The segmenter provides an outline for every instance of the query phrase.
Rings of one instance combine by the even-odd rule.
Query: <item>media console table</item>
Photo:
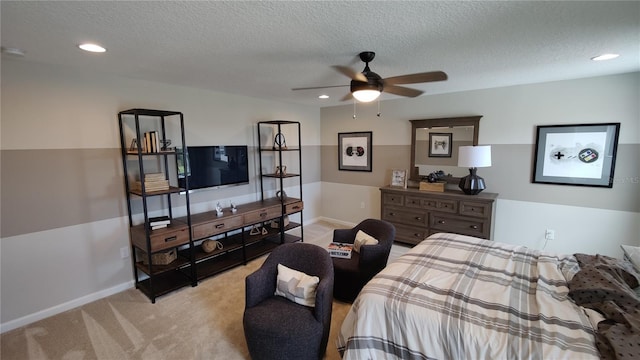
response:
[[[155,275],[137,283],[138,288],[152,298],[162,295],[189,284],[194,279],[201,280],[242,264],[268,253],[280,244],[301,241],[301,237],[287,232],[303,225],[291,221],[283,227],[273,228],[269,222],[278,219],[281,225],[285,216],[301,212],[303,208],[303,201],[295,198],[288,198],[282,201],[276,197],[259,201],[238,205],[237,210],[234,214],[230,208],[223,209],[223,216],[217,216],[216,210],[190,215],[191,228],[189,229],[187,217],[174,218],[168,228],[152,231],[150,239],[152,253],[164,252],[173,249],[177,250],[177,259],[166,265],[153,264],[151,267],[142,261],[136,262],[136,268]],[[146,239],[144,225],[131,228],[132,245],[141,250],[146,248]],[[219,242],[223,246],[208,253],[202,249],[202,242],[210,238]],[[258,234],[251,234],[251,228],[259,225]]]

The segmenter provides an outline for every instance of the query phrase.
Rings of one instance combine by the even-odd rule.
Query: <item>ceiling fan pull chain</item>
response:
[[[381,116],[380,105],[380,98],[378,98],[377,104],[378,106],[377,117],[380,117]]]
[[[353,106],[353,118],[355,121],[356,117],[356,101],[354,97]]]

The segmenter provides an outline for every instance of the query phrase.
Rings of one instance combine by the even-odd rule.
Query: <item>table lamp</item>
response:
[[[491,166],[491,148],[490,144],[485,146],[459,146],[458,163],[458,167],[468,167],[470,174],[462,178],[459,183],[459,187],[465,194],[472,195],[476,195],[485,189],[485,184],[484,179],[476,174],[478,167],[487,167]]]

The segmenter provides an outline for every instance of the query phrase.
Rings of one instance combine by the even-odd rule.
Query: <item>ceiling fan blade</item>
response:
[[[328,88],[347,87],[351,85],[337,85],[333,86],[327,86],[309,87],[293,88],[291,89],[292,91],[303,90],[322,89],[327,88]]]
[[[383,92],[391,93],[397,95],[408,97],[416,97],[422,94],[423,92],[424,91],[404,87],[392,85],[389,85],[385,84],[383,88]]]
[[[361,81],[363,82],[367,82],[367,78],[360,72],[358,72],[348,67],[337,65],[332,66],[332,67],[341,73],[353,80]]]
[[[354,99],[353,98],[352,94],[350,91],[349,93],[344,96],[344,97],[339,100],[341,101],[345,101]]]
[[[383,79],[385,84],[386,85],[405,84],[422,83],[426,82],[443,81],[448,79],[447,74],[441,71],[435,71],[431,72],[427,72],[391,77]]]

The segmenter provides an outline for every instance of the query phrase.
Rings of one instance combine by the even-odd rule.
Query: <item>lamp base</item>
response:
[[[476,175],[477,168],[474,167],[469,169],[470,174],[462,178],[459,183],[459,187],[465,194],[470,195],[477,195],[485,189],[485,183],[483,178]]]

